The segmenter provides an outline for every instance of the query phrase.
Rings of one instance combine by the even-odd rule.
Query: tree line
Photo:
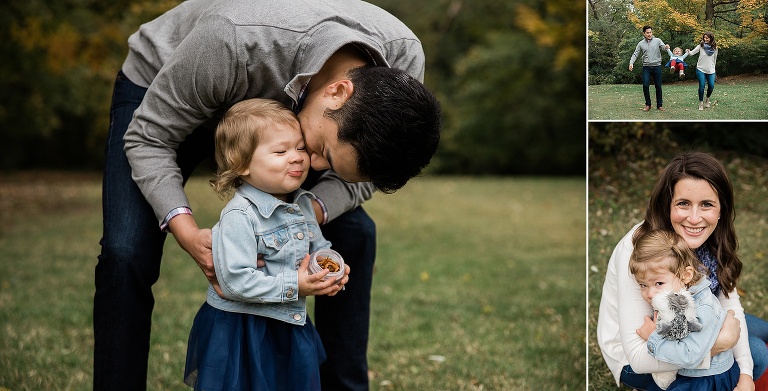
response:
[[[440,147],[428,171],[435,174],[552,175],[583,175],[586,156],[585,123],[585,63],[584,41],[585,11],[583,3],[567,0],[536,1],[532,0],[434,0],[426,2],[406,2],[391,0],[372,0],[402,20],[421,38],[427,57],[426,84],[443,104],[444,126]],[[107,2],[94,0],[6,0],[0,7],[0,64],[0,128],[5,142],[0,145],[0,170],[32,168],[98,169],[102,166],[104,143],[109,125],[109,110],[113,80],[127,52],[127,39],[139,26],[178,4],[180,0],[115,0]]]

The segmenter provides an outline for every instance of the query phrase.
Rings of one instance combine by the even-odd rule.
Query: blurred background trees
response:
[[[422,39],[427,57],[426,83],[443,103],[445,123],[440,149],[428,170],[433,173],[517,175],[582,175],[585,171],[586,154],[585,123],[586,119],[584,41],[585,12],[583,3],[570,0],[549,0],[545,2],[530,0],[435,0],[427,2],[406,2],[391,0],[373,0],[402,20]],[[0,169],[46,168],[69,169],[101,169],[104,143],[108,127],[112,83],[127,51],[127,39],[140,25],[179,3],[175,0],[150,1],[146,0],[7,0],[0,5],[0,77],[0,129],[4,142],[0,144]]]

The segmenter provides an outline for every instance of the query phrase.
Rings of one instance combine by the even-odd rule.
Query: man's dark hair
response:
[[[338,140],[350,143],[358,154],[358,172],[382,192],[391,193],[403,187],[409,179],[419,174],[428,164],[436,151],[440,139],[441,109],[439,102],[423,84],[403,71],[386,67],[364,66],[350,70],[348,75],[354,86],[353,94],[339,110],[326,110],[325,115],[335,121],[339,128]]]
[[[642,30],[643,34],[647,29],[652,29],[652,27],[648,25],[644,25],[646,26],[643,26]]]

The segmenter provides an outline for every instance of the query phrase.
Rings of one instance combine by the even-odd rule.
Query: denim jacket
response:
[[[298,268],[305,255],[323,248],[330,248],[331,243],[323,238],[312,207],[313,194],[300,189],[295,192],[293,203],[283,202],[273,196],[244,183],[238,189],[221,213],[219,222],[212,228],[212,246],[214,267],[224,298],[220,297],[209,285],[207,301],[210,305],[221,310],[269,317],[293,324],[302,325],[306,323],[306,300],[298,295]],[[260,255],[267,265],[257,268],[257,259]]]
[[[730,369],[734,362],[734,355],[730,349],[711,358],[709,369],[694,369],[705,357],[709,355],[726,317],[726,312],[721,306],[718,300],[709,289],[710,282],[707,278],[703,278],[698,283],[689,289],[695,301],[698,321],[704,326],[701,331],[689,333],[683,340],[671,340],[663,338],[655,330],[650,336],[647,343],[649,351],[656,359],[683,367],[677,373],[689,377],[700,377],[720,374]]]

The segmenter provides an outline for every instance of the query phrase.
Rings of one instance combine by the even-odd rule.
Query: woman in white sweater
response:
[[[738,321],[726,321],[714,346],[710,348],[713,355],[732,347],[741,372],[737,390],[754,390],[753,375],[753,360],[750,353],[745,316],[735,285],[741,271],[741,262],[736,253],[737,242],[734,227],[734,207],[732,186],[722,164],[709,154],[695,152],[680,154],[672,160],[662,173],[651,195],[644,221],[631,229],[617,245],[610,259],[602,292],[597,329],[597,338],[605,361],[612,372],[617,383],[643,390],[652,380],[650,373],[672,371],[680,368],[657,360],[649,354],[647,344],[635,331],[644,324],[644,317],[653,314],[653,309],[642,297],[640,290],[629,271],[628,266],[635,236],[656,228],[674,231],[684,239],[710,271],[708,277],[712,283],[710,287],[724,309],[732,311]],[[737,334],[738,341],[734,344],[725,336]],[[709,368],[708,357],[696,368]]]
[[[691,55],[699,54],[697,65],[696,73],[699,83],[698,95],[699,99],[699,110],[711,107],[710,98],[713,91],[716,77],[715,67],[718,53],[718,49],[712,32],[705,32],[702,37],[700,44],[696,46],[693,50],[686,50]],[[706,98],[704,98],[704,91],[705,83],[707,87]]]

